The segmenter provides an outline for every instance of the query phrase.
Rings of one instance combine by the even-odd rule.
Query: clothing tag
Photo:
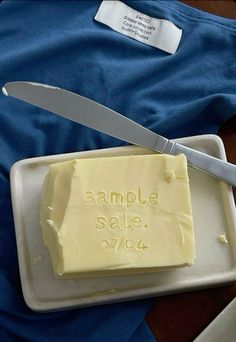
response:
[[[158,48],[172,54],[176,53],[182,34],[182,30],[180,29],[171,22],[167,20],[154,18],[141,13],[129,7],[120,1],[103,1],[100,6],[94,19],[110,27],[116,31],[150,46]]]

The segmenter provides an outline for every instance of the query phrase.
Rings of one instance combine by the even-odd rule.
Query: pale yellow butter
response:
[[[152,154],[154,155],[112,157],[84,159],[79,159],[51,165],[43,186],[41,205],[41,223],[44,242],[48,248],[55,274],[61,277],[72,277],[98,275],[111,275],[155,271],[163,268],[190,265],[194,263],[195,251],[190,193],[186,159],[184,155],[175,156]]]
[[[221,243],[228,244],[228,240],[227,240],[225,232],[221,234],[218,236],[218,238]]]

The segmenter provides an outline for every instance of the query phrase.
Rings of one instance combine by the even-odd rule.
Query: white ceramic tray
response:
[[[161,295],[219,285],[231,282],[236,280],[236,229],[235,206],[231,187],[222,182],[199,171],[190,168],[189,172],[196,243],[196,262],[194,266],[180,269],[149,274],[127,276],[85,279],[67,280],[56,279],[53,274],[47,250],[42,241],[39,221],[40,195],[43,180],[48,170],[48,164],[75,158],[91,158],[101,156],[111,156],[135,154],[150,154],[148,150],[132,146],[122,147],[42,157],[22,160],[14,164],[11,170],[11,189],[18,254],[22,287],[25,301],[30,308],[37,311],[44,311],[87,306]],[[176,140],[188,146],[225,160],[225,153],[223,143],[216,135],[205,135]],[[225,244],[219,242],[218,235],[225,232],[229,243]]]
[[[214,342],[218,341],[229,342],[234,342],[236,339],[236,326],[235,322],[236,316],[236,298],[234,298],[226,307],[210,324],[193,342]]]

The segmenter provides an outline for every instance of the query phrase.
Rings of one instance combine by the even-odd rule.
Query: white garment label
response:
[[[171,22],[167,20],[154,18],[141,13],[129,7],[120,1],[103,1],[100,6],[94,19],[108,26],[114,30],[127,36],[137,40],[143,43],[160,49],[171,54],[175,53],[179,45],[182,34],[182,30],[180,29]]]

